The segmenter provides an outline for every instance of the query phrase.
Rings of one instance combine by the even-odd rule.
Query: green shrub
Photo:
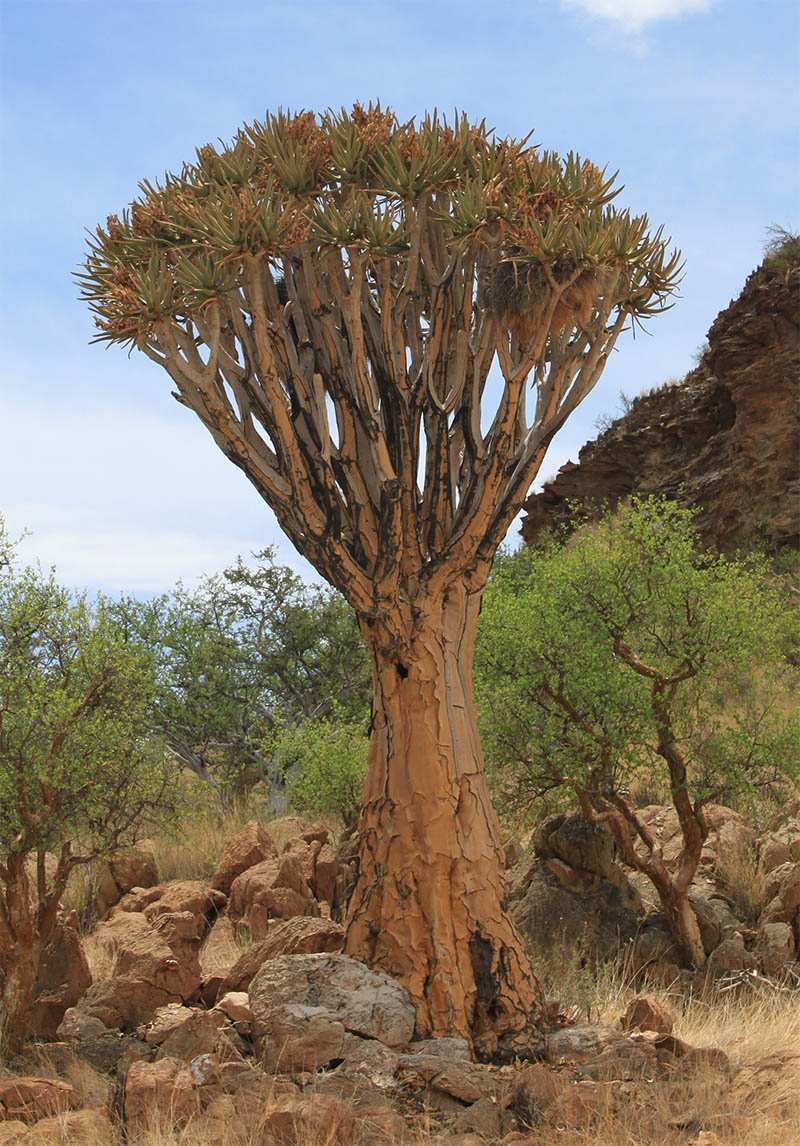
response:
[[[347,831],[355,828],[360,814],[361,798],[367,767],[368,742],[363,725],[342,719],[336,710],[329,718],[287,730],[282,736],[275,756],[280,756],[284,773],[289,778],[287,792],[290,804],[299,812],[313,816],[331,814],[341,816]]]

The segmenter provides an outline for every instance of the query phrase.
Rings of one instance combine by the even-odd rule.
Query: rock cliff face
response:
[[[740,296],[717,317],[708,334],[708,347],[699,366],[680,382],[635,399],[630,410],[594,441],[581,448],[578,464],[568,462],[542,492],[527,498],[521,533],[530,544],[544,527],[570,520],[570,501],[615,504],[630,494],[661,493],[700,510],[697,525],[705,543],[727,553],[759,538],[778,545],[798,545],[800,532],[800,266],[796,262],[778,269],[766,263],[750,276]]]

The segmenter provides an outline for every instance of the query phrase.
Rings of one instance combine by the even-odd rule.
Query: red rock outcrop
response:
[[[755,539],[798,546],[800,537],[800,265],[777,270],[766,263],[749,277],[740,296],[719,315],[708,332],[708,347],[699,366],[678,385],[669,385],[635,399],[629,411],[580,451],[578,464],[569,461],[540,493],[527,498],[521,533],[530,544],[543,528],[570,520],[570,502],[616,503],[630,494],[663,494],[699,509],[697,527],[705,543],[718,551],[730,553]]]

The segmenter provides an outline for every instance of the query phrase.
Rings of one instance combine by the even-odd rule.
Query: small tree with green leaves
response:
[[[800,721],[787,702],[797,675],[788,656],[787,631],[792,607],[767,577],[761,562],[720,559],[700,551],[690,512],[653,498],[638,500],[563,544],[553,540],[537,549],[525,549],[498,562],[486,594],[476,664],[483,735],[490,757],[500,765],[507,785],[523,802],[549,791],[570,789],[587,819],[611,831],[621,859],[653,881],[677,942],[693,965],[702,966],[706,958],[688,893],[708,831],[702,808],[711,801],[756,799],[768,787],[796,784],[800,773]],[[656,770],[665,777],[679,821],[683,839],[680,855],[669,869],[657,841],[626,793],[634,780]]]
[[[122,643],[116,626],[105,610],[57,585],[53,577],[30,567],[18,571],[6,547],[7,560],[0,571],[0,1054],[14,1055],[23,1044],[41,956],[53,933],[61,899],[73,869],[135,840],[144,826],[170,819],[176,803],[177,778],[160,745],[149,740],[147,710],[153,687],[150,659]],[[0,519],[0,553],[3,537]]]
[[[220,807],[260,780],[270,784],[282,779],[280,733],[322,718],[337,705],[343,720],[369,722],[369,661],[353,613],[340,594],[327,587],[308,585],[291,569],[276,563],[272,548],[255,554],[253,564],[239,560],[220,575],[204,578],[194,591],[181,587],[152,600],[125,599],[107,604],[128,641],[140,645],[153,656],[158,684],[151,707],[153,725],[181,764],[210,786]]]
[[[417,125],[375,105],[347,112],[273,114],[240,130],[230,146],[204,145],[180,173],[141,187],[141,197],[94,234],[81,280],[104,340],[140,349],[169,374],[179,400],[199,417],[219,447],[248,476],[299,550],[355,609],[372,664],[374,716],[360,830],[359,879],[350,905],[346,950],[404,981],[417,1005],[417,1033],[467,1035],[479,1056],[505,1059],[542,1053],[543,1002],[520,936],[504,908],[503,859],[499,829],[485,783],[472,697],[471,662],[480,601],[494,553],[519,510],[554,434],[596,383],[624,327],[670,306],[680,261],[645,218],[614,207],[614,178],[573,154],[563,157],[496,134],[459,113],[450,124],[433,112]]]

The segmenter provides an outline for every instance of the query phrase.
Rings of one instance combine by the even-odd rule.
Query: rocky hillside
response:
[[[353,885],[352,839],[339,844],[323,824],[308,825],[290,817],[267,824],[254,819],[229,838],[211,879],[160,879],[154,840],[114,854],[95,876],[94,907],[104,915],[90,933],[78,934],[77,911],[63,913],[40,970],[38,997],[23,1053],[0,1065],[0,1146],[438,1146],[622,1146],[786,1146],[797,1141],[800,1047],[797,1036],[800,921],[800,820],[787,816],[778,830],[758,833],[730,808],[708,806],[709,831],[691,898],[709,958],[705,973],[683,967],[659,909],[645,908],[604,835],[577,817],[553,816],[541,825],[534,846],[508,873],[509,906],[533,954],[580,955],[592,979],[597,962],[619,963],[618,988],[599,1011],[576,1004],[567,981],[549,983],[544,1061],[499,1066],[475,1062],[465,1037],[420,1038],[413,1001],[403,985],[342,952],[346,932],[340,921]],[[749,925],[737,919],[729,859],[755,847],[763,882]],[[680,857],[680,830],[674,809],[652,805],[640,813],[660,840],[668,867]],[[729,1031],[686,1023],[696,997],[698,1015],[734,1013]],[[761,1034],[745,1027],[746,999],[762,991]],[[730,991],[746,995],[739,1008]]]
[[[776,545],[798,545],[800,532],[800,266],[796,259],[784,266],[768,260],[748,278],[741,295],[719,314],[708,333],[708,347],[699,366],[679,384],[665,386],[635,399],[627,413],[580,450],[578,463],[568,462],[542,492],[527,499],[522,527],[523,538],[531,543],[542,529],[570,519],[569,502],[588,499],[612,504],[632,493],[662,493],[701,510],[697,525],[707,545],[726,553],[760,538]]]

